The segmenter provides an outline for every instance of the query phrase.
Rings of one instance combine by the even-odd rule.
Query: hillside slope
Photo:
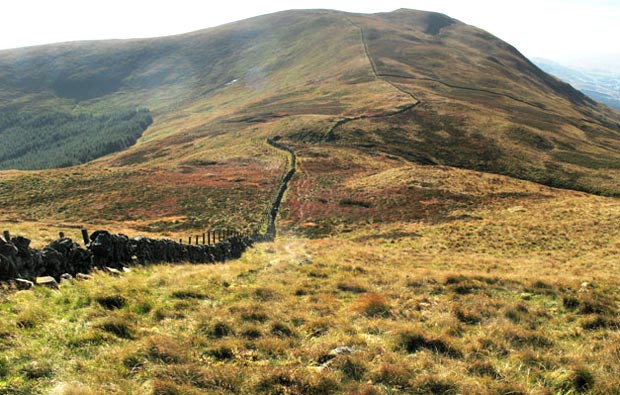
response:
[[[279,135],[300,150],[320,146],[327,166],[347,160],[340,153],[367,158],[378,154],[420,164],[453,166],[508,175],[551,185],[610,195],[620,194],[616,178],[620,171],[620,116],[536,68],[514,48],[486,32],[439,14],[407,10],[371,15],[315,10],[282,12],[183,35],[153,39],[69,43],[0,52],[0,110],[11,113],[56,110],[79,118],[80,113],[100,117],[121,111],[148,110],[154,121],[134,146],[71,170],[68,177],[58,177],[67,171],[3,172],[0,194],[6,206],[4,221],[57,220],[84,223],[117,222],[137,230],[157,232],[192,229],[229,221],[247,226],[257,223],[282,173],[285,159],[264,145],[265,137]],[[343,164],[353,175],[367,171],[360,161]],[[301,174],[296,179],[322,177],[318,174]]]

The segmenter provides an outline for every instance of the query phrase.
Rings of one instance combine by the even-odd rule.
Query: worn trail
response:
[[[386,118],[398,115],[410,110],[411,110],[421,104],[421,101],[410,92],[400,87],[389,80],[384,78],[382,74],[379,73],[372,57],[370,53],[364,33],[363,28],[347,18],[347,20],[350,24],[359,29],[360,37],[363,47],[365,55],[371,67],[374,77],[387,83],[400,92],[412,98],[415,102],[401,107],[393,111],[381,114],[371,115],[363,115],[355,117],[346,117],[336,122],[329,130],[325,138],[326,143],[335,139],[335,130],[345,124],[353,121],[367,119]]]

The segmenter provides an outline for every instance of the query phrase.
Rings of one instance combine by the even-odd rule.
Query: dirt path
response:
[[[385,118],[394,116],[410,110],[421,104],[421,101],[410,92],[403,89],[392,82],[384,78],[382,74],[378,73],[377,68],[371,55],[364,34],[363,28],[347,18],[347,21],[353,26],[359,29],[360,37],[366,57],[371,67],[374,77],[387,83],[400,92],[412,98],[415,102],[404,106],[393,111],[384,114],[370,115],[363,115],[355,117],[346,117],[338,121],[331,127],[326,136],[325,141],[327,142],[335,140],[335,130],[341,126],[347,123],[358,120],[367,119]]]

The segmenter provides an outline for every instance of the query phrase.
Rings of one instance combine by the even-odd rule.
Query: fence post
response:
[[[59,238],[62,239],[66,236],[65,235],[64,232],[60,231],[59,234]]]
[[[202,244],[205,245],[206,243],[206,237],[205,233],[202,233]]]
[[[198,245],[199,243],[199,237],[197,234],[195,237],[195,245]]]
[[[11,242],[11,238],[10,233],[8,230],[5,230],[3,233],[4,237],[6,242]]]
[[[179,244],[183,244],[183,241],[180,237],[179,242]]]
[[[192,243],[192,238],[190,235],[188,238],[188,245],[191,245]]]
[[[89,236],[87,229],[81,229],[81,233],[83,238],[84,245],[86,246],[90,243]]]

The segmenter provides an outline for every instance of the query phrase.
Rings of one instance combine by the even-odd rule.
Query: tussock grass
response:
[[[470,219],[448,223],[384,224],[358,228],[341,235],[319,239],[299,239],[283,234],[276,243],[258,245],[239,260],[223,265],[158,266],[137,268],[117,279],[97,272],[93,280],[60,285],[60,291],[40,290],[4,294],[0,306],[4,318],[0,324],[0,382],[23,393],[46,393],[60,383],[85,393],[197,393],[276,394],[499,393],[611,393],[620,383],[618,336],[619,300],[614,264],[591,265],[593,257],[609,263],[615,245],[591,249],[587,243],[608,227],[592,228],[580,246],[581,258],[550,245],[547,250],[516,249],[509,244],[500,246],[475,234],[470,236],[487,247],[486,255],[477,247],[450,248],[457,238],[468,243]],[[482,213],[488,222],[532,220],[527,212],[508,213],[500,206]],[[590,209],[605,216],[608,212],[593,204]],[[567,232],[581,224],[568,220]],[[334,353],[340,346],[349,348],[342,354]],[[368,234],[381,235],[369,243]]]

